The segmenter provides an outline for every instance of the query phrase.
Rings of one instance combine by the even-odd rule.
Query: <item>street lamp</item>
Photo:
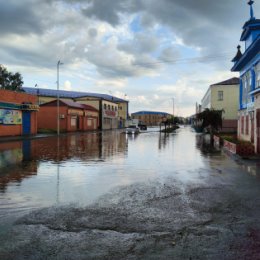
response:
[[[173,104],[173,117],[174,115],[174,98],[172,98]]]
[[[64,63],[61,63],[60,59],[57,64],[57,135],[61,134],[60,133],[60,113],[59,98],[60,100],[59,93],[59,66],[63,64]]]

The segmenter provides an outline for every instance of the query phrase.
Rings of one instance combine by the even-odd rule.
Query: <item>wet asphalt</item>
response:
[[[113,260],[130,259],[253,259],[260,259],[260,165],[258,160],[246,160],[229,155],[222,151],[205,151],[201,151],[208,164],[203,167],[187,167],[184,181],[182,173],[183,169],[172,170],[175,174],[170,174],[115,187],[97,198],[93,203],[83,207],[76,204],[58,205],[34,210],[16,220],[12,229],[1,241],[0,254],[0,260],[45,259],[109,259]],[[185,138],[185,134],[192,134],[190,129],[180,129],[177,133]],[[187,142],[183,149],[189,149]],[[197,146],[202,145],[197,138]]]

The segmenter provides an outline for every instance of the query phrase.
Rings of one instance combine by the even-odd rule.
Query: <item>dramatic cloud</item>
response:
[[[1,36],[8,34],[28,34],[32,33],[41,34],[43,31],[43,25],[42,21],[37,18],[38,15],[36,9],[32,8],[35,7],[27,1],[17,1],[11,0],[9,1],[2,1],[0,11],[0,32]]]
[[[173,90],[178,88],[183,89],[188,93],[193,93],[188,84],[191,71],[196,75],[198,79],[202,79],[204,74],[212,75],[221,74],[224,80],[225,70],[229,72],[231,65],[230,60],[235,54],[243,23],[249,18],[249,8],[245,2],[240,3],[236,0],[223,1],[191,0],[80,0],[10,0],[1,2],[0,15],[0,51],[1,63],[11,68],[19,67],[19,71],[24,75],[26,84],[37,81],[29,71],[41,70],[41,74],[45,73],[47,79],[42,79],[42,84],[46,85],[46,81],[50,81],[49,77],[55,76],[55,71],[46,75],[46,71],[54,71],[58,60],[62,60],[65,65],[63,69],[66,74],[66,80],[81,90],[92,84],[102,89],[105,83],[116,88],[126,88],[127,93],[134,98],[133,103],[144,98],[149,101],[146,105],[156,96],[156,100],[160,100],[159,92],[164,90],[162,86],[169,86]],[[208,84],[216,81],[212,78],[202,82],[204,92]],[[190,105],[194,100],[194,95],[199,99],[200,91],[190,96]],[[260,10],[260,2],[254,3],[255,10]],[[179,94],[181,99],[185,99],[185,94]]]

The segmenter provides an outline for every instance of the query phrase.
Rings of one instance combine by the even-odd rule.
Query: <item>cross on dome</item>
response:
[[[249,6],[250,4],[250,20],[254,20],[255,19],[254,14],[253,7],[254,1],[253,0],[249,0],[248,3]]]

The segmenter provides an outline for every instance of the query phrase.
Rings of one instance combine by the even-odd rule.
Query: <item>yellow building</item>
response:
[[[230,79],[217,83],[211,85],[208,89],[201,102],[202,111],[206,109],[206,108],[218,110],[224,110],[222,115],[223,119],[222,132],[237,132],[237,118],[239,102],[239,78],[234,77]]]
[[[79,103],[84,104],[90,105],[99,110],[100,123],[101,129],[115,129],[119,127],[119,122],[120,120],[118,116],[118,104],[109,100],[102,98],[96,97],[82,96],[84,97],[79,97],[74,100]]]

